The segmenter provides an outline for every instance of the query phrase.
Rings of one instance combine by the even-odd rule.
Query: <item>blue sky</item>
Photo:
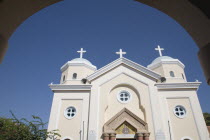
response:
[[[153,49],[158,45],[164,48],[163,55],[167,55],[178,59],[186,65],[185,71],[188,81],[195,81],[196,78],[203,83],[198,90],[198,95],[203,112],[210,112],[210,93],[210,86],[207,85],[197,57],[198,48],[193,40],[185,30],[175,21],[163,13],[146,5],[130,0],[108,0],[104,1],[96,0],[72,0],[65,0],[65,1],[55,4],[42,10],[26,20],[16,31],[9,40],[9,47],[3,62],[0,66],[0,85],[1,90],[0,95],[0,116],[11,117],[9,110],[12,110],[19,118],[23,117],[28,118],[32,115],[40,116],[46,122],[48,121],[52,102],[53,94],[47,85],[52,82],[58,83],[61,75],[60,68],[65,62],[80,56],[76,51],[83,47],[87,52],[83,56],[99,68],[113,61],[119,57],[114,53],[121,48],[128,53],[125,56],[125,57],[144,66],[148,65],[158,56],[158,52]]]

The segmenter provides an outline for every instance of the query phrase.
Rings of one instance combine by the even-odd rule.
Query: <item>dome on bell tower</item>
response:
[[[166,78],[166,82],[186,82],[186,79],[184,71],[185,66],[182,62],[177,59],[173,58],[169,56],[162,56],[162,52],[161,51],[165,49],[161,48],[160,47],[159,45],[157,49],[156,47],[155,50],[159,51],[159,55],[161,55],[154,60],[153,60],[151,64],[147,66],[150,69],[160,74],[161,74],[161,76]]]
[[[84,79],[89,75],[93,73],[93,72],[98,68],[91,63],[91,62],[84,58],[83,57],[83,53],[87,52],[81,48],[81,50],[76,52],[80,53],[80,58],[76,58],[71,60],[66,63],[61,67],[61,71],[62,73],[60,83],[63,84],[82,84],[82,79]]]
[[[96,65],[95,67],[89,60],[82,58],[77,58],[73,59],[67,63],[74,64],[85,64],[91,67],[96,69]]]
[[[152,64],[157,63],[163,61],[169,61],[174,60],[174,58],[167,56],[159,56],[161,57],[157,57],[154,61],[153,59]]]

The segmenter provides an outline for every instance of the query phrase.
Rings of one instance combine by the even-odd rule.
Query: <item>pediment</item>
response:
[[[136,71],[140,72],[149,77],[157,81],[158,80],[161,78],[161,75],[147,68],[132,61],[123,57],[124,58],[120,58],[112,62],[96,71],[92,74],[87,77],[87,80],[91,82],[92,81],[97,78],[111,70],[123,64],[124,65],[135,70]]]
[[[122,110],[113,117],[108,121],[104,124],[104,133],[112,133],[116,131],[123,123],[127,123],[137,130],[137,132],[143,131],[147,131],[148,129],[147,123],[145,122],[137,116],[127,109],[125,108]]]

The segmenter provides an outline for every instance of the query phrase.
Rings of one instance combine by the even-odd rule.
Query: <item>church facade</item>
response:
[[[51,84],[49,85],[54,94],[49,123],[48,131],[58,129],[61,136],[59,140],[120,140],[124,139],[149,140],[210,140],[209,136],[197,95],[197,91],[201,83],[197,81],[195,82],[188,82],[185,75],[183,62],[168,56],[162,56],[161,49],[158,45],[157,49],[161,56],[155,59],[152,63],[145,67],[124,57],[125,52],[119,51],[120,58],[97,70],[96,66],[83,57],[84,50],[78,51],[81,57],[69,61],[61,67],[61,77],[60,84]]]

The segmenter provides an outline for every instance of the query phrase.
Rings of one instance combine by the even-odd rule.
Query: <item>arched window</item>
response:
[[[194,140],[192,138],[188,137],[185,137],[181,138],[181,140]]]
[[[61,140],[74,140],[68,136],[66,137],[65,137]]]
[[[72,79],[77,79],[77,73],[74,73]]]
[[[65,74],[63,77],[63,83],[65,80]]]
[[[174,72],[172,71],[170,71],[170,75],[171,77],[175,77]]]

